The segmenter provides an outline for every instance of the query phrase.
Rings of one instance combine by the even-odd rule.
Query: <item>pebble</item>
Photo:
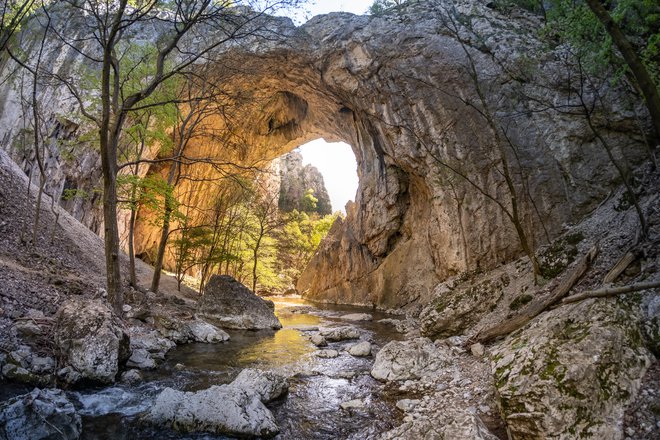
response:
[[[359,399],[354,399],[340,404],[340,407],[345,410],[352,409],[357,409],[364,408],[365,404],[363,400]]]

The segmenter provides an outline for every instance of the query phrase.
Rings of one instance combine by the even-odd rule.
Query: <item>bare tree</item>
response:
[[[119,256],[119,235],[117,223],[117,195],[118,151],[125,125],[131,113],[141,109],[141,104],[166,82],[195,68],[195,64],[212,56],[215,49],[228,42],[259,35],[264,10],[271,10],[275,7],[295,3],[294,0],[267,1],[261,11],[241,14],[232,9],[234,2],[222,0],[177,0],[169,1],[149,0],[135,1],[121,0],[111,3],[100,0],[63,0],[60,4],[67,4],[69,13],[68,18],[81,29],[87,29],[92,37],[83,39],[74,39],[67,36],[68,23],[54,32],[65,44],[79,53],[86,61],[98,67],[100,78],[97,91],[99,103],[89,104],[86,93],[79,88],[75,79],[54,74],[68,89],[78,103],[81,113],[97,126],[103,176],[103,212],[108,296],[116,312],[122,313],[123,297]],[[154,46],[156,51],[135,62],[127,62],[126,54],[133,47],[132,40],[147,27],[160,30],[159,37]],[[128,87],[128,79],[135,79],[136,72],[142,69],[139,80]],[[199,37],[199,41],[194,47],[185,39]]]

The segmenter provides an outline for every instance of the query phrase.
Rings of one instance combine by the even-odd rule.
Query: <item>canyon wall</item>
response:
[[[252,37],[221,49],[201,70],[226,88],[230,112],[205,121],[208,130],[223,134],[193,139],[185,151],[188,156],[208,157],[245,166],[264,164],[314,138],[346,142],[352,146],[358,163],[359,189],[344,221],[337,222],[298,283],[298,289],[313,300],[393,308],[428,300],[436,283],[461,272],[488,269],[520,255],[523,251],[511,218],[513,209],[533,248],[543,244],[596,207],[618,182],[616,172],[582,114],[562,111],[562,104],[570,101],[574,91],[564,86],[571,69],[561,48],[548,48],[537,39],[539,19],[521,12],[504,15],[480,1],[418,1],[381,16],[365,16],[337,13],[316,17],[298,28],[287,18],[268,18],[269,38]],[[40,90],[41,107],[53,114],[47,139],[61,146],[48,152],[49,187],[55,195],[76,190],[88,196],[62,201],[77,218],[98,232],[101,219],[97,203],[98,155],[82,135],[86,124],[63,87]],[[622,96],[605,110],[599,134],[611,144],[618,159],[625,145],[627,162],[634,164],[643,158],[644,148],[636,116],[643,113]],[[20,146],[22,117],[18,79],[0,95],[0,137],[2,145],[27,172],[36,166]],[[177,196],[203,209],[223,182],[194,183],[192,178],[177,185]],[[70,47],[55,46],[47,55],[47,65],[64,75],[83,62]],[[159,233],[149,212],[141,212],[137,229],[137,253],[152,251]],[[208,177],[217,172],[212,166],[196,167],[195,176]],[[142,173],[167,173],[168,164],[143,168]],[[12,63],[4,63],[2,77],[14,72]]]

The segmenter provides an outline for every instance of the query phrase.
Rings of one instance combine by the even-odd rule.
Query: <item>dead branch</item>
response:
[[[468,342],[472,343],[476,342],[485,343],[506,335],[522,327],[537,316],[563,298],[585,273],[598,254],[598,247],[595,245],[579,260],[565,277],[552,289],[552,293],[548,296],[544,298],[532,301],[521,313],[509,320],[481,331]]]
[[[591,298],[599,298],[616,296],[622,294],[629,293],[651,289],[658,288],[660,287],[660,281],[655,281],[653,282],[639,283],[617,287],[608,287],[595,290],[586,291],[582,293],[565,298],[562,300],[562,304],[565,304],[577,302]]]
[[[631,250],[623,255],[606,275],[603,280],[603,284],[609,284],[615,281],[627,268],[630,264],[636,260],[638,256],[638,252]]]

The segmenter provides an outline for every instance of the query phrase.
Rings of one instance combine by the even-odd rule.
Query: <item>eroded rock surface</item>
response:
[[[61,357],[65,364],[73,368],[80,376],[81,380],[87,380],[107,384],[114,382],[120,367],[130,358],[130,339],[120,320],[102,300],[90,300],[86,301],[71,299],[63,304],[56,314],[55,341]]]
[[[271,412],[263,405],[285,394],[288,389],[288,382],[286,378],[272,372],[250,369],[242,371],[231,384],[211,387],[197,392],[183,392],[168,388],[161,392],[145,417],[153,423],[169,426],[182,432],[207,432],[245,437],[270,437],[278,433],[279,429]]]
[[[377,354],[370,374],[377,380],[388,381],[397,381],[413,379],[419,379],[423,377],[436,375],[441,373],[443,368],[447,366],[450,360],[446,347],[440,347],[427,338],[419,338],[408,341],[393,341],[385,345]]]
[[[623,438],[622,423],[625,407],[636,394],[643,376],[653,357],[644,346],[636,316],[627,306],[622,307],[613,300],[600,300],[562,307],[548,313],[528,326],[524,331],[512,334],[503,343],[493,346],[491,364],[500,398],[501,408],[510,431],[515,439],[548,438],[568,439],[592,437],[606,440]]]
[[[199,301],[197,310],[199,316],[206,319],[220,327],[234,329],[249,329],[253,330],[264,329],[278,329],[282,327],[274,312],[274,304],[257,296],[249,289],[231,277],[213,275],[206,286],[204,294]]]
[[[48,440],[53,439],[74,440],[79,438],[82,428],[81,418],[76,412],[74,406],[62,390],[52,389],[40,390],[36,389],[30,393],[16,397],[0,404],[0,437],[4,440]]]

